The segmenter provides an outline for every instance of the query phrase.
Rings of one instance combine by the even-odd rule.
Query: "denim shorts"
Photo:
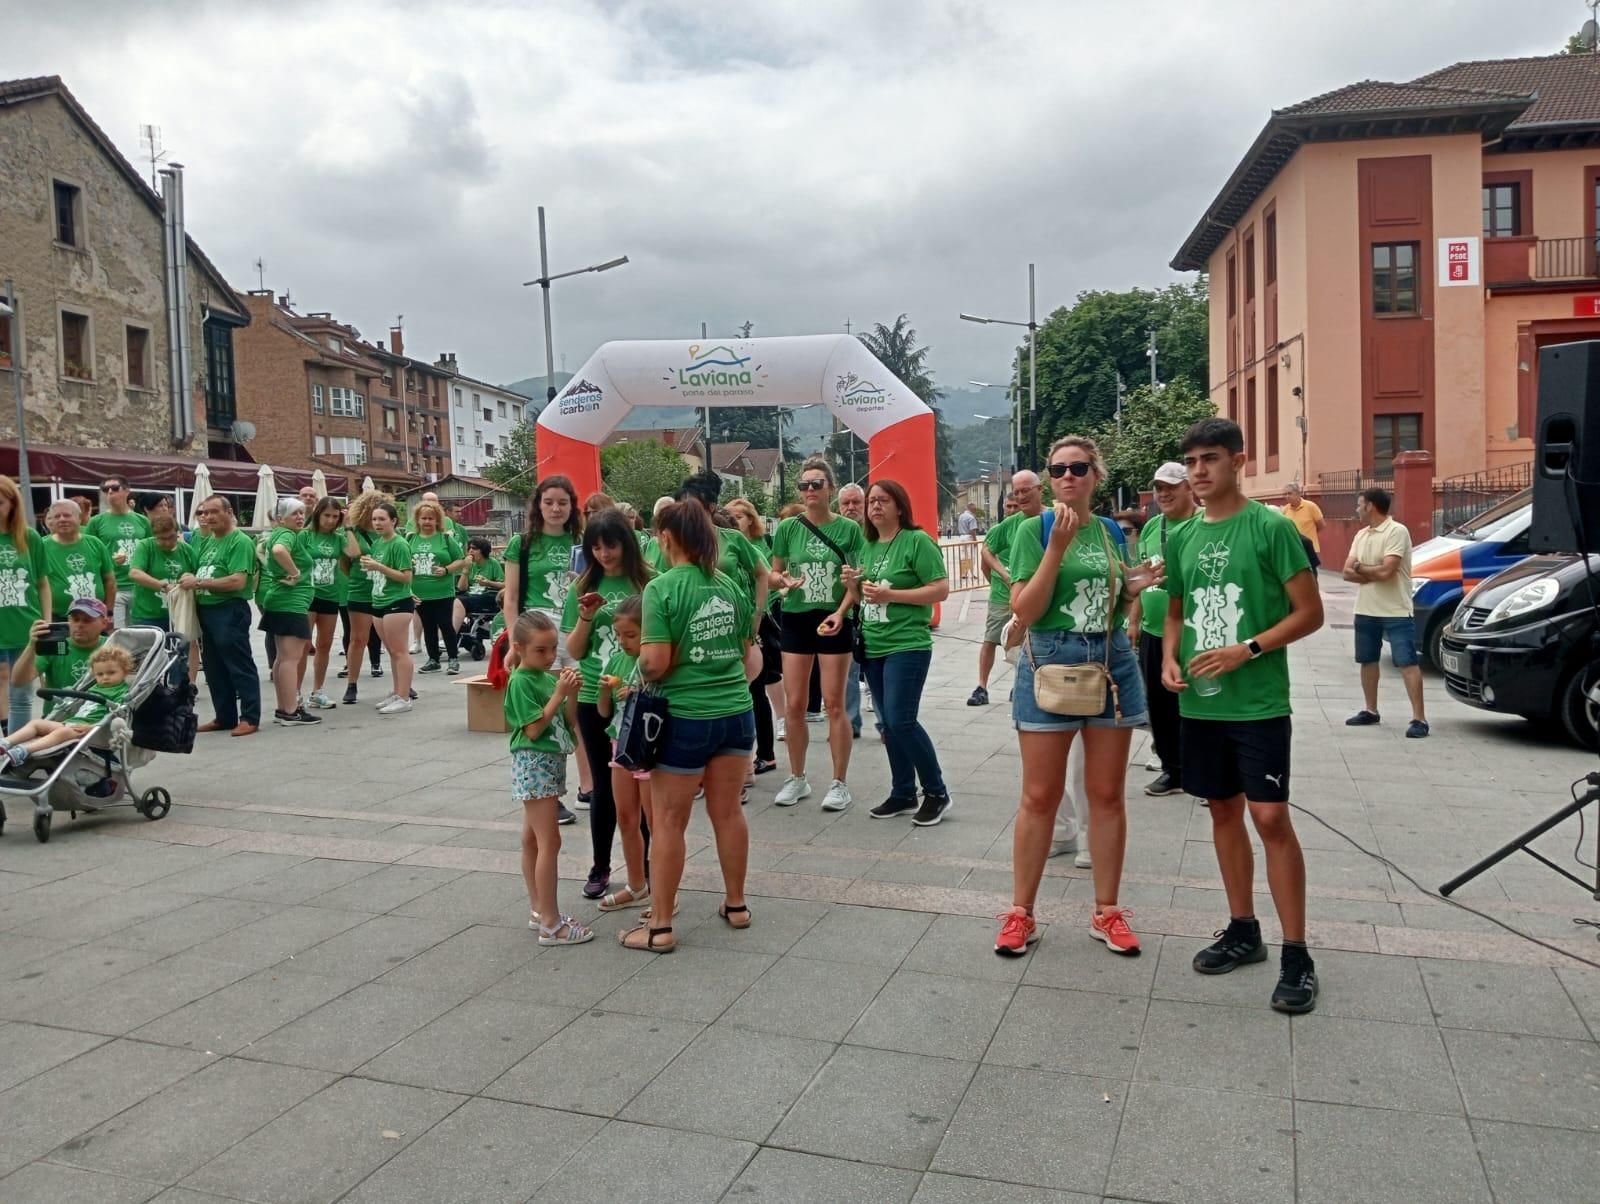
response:
[[[754,750],[755,738],[754,710],[748,709],[739,714],[711,719],[702,719],[673,716],[669,720],[665,742],[656,760],[655,768],[668,773],[683,775],[701,774],[710,759],[719,756],[751,756]]]
[[[1112,693],[1108,688],[1106,708],[1099,716],[1064,716],[1040,709],[1034,698],[1034,672],[1028,650],[1031,643],[1032,659],[1039,664],[1077,664],[1101,662],[1105,656],[1105,636],[1100,633],[1081,633],[1062,631],[1031,631],[1019,655],[1013,697],[1013,720],[1017,731],[1051,732],[1080,730],[1086,727],[1131,728],[1147,726],[1147,707],[1142,674],[1126,633],[1120,630],[1113,634],[1110,652],[1110,670],[1117,687],[1122,719],[1117,719]]]
[[[1397,669],[1419,665],[1414,619],[1410,617],[1378,617],[1354,615],[1354,637],[1355,661],[1359,664],[1376,664],[1380,660],[1383,642],[1389,642],[1392,662]]]

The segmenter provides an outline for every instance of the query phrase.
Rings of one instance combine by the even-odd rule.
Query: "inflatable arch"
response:
[[[612,341],[600,347],[537,418],[535,447],[538,479],[558,472],[572,478],[580,498],[601,488],[599,447],[636,407],[776,406],[822,405],[868,444],[870,478],[894,478],[907,489],[918,524],[936,535],[939,514],[935,457],[934,413],[853,335],[834,334],[734,340]]]

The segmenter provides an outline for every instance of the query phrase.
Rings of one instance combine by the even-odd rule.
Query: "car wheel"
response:
[[[1590,749],[1600,748],[1600,662],[1594,662],[1586,668],[1574,673],[1563,686],[1559,698],[1559,712],[1564,730],[1570,739],[1581,746]]]
[[[1443,673],[1442,638],[1452,616],[1453,614],[1440,614],[1432,620],[1428,628],[1422,651],[1423,657],[1430,668]]]

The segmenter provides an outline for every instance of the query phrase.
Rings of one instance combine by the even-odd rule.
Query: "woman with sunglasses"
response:
[[[1147,724],[1143,679],[1125,629],[1127,607],[1145,587],[1163,580],[1159,566],[1131,565],[1091,508],[1094,492],[1106,474],[1096,443],[1088,437],[1069,435],[1054,442],[1047,463],[1055,507],[1018,525],[1010,551],[1011,607],[1018,623],[1028,627],[1017,668],[1012,708],[1022,759],[1022,789],[1013,842],[1014,905],[1004,916],[994,949],[1001,955],[1021,956],[1038,937],[1033,910],[1065,784],[1068,753],[1075,739],[1083,740],[1085,787],[1090,811],[1089,839],[1095,895],[1090,934],[1118,954],[1137,955],[1141,948],[1118,901],[1126,837],[1124,789],[1132,729]],[[1060,714],[1040,707],[1035,692],[1035,670],[1041,665],[1104,665],[1109,669],[1104,710],[1089,716]]]
[[[345,511],[333,497],[324,497],[315,502],[299,539],[311,561],[310,577],[312,590],[309,612],[313,642],[313,688],[307,700],[308,708],[315,710],[333,709],[336,705],[326,693],[325,686],[335,631],[348,597],[349,583],[346,533],[341,529]]]

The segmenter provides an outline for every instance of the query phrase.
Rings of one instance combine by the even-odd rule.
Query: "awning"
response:
[[[29,445],[28,453],[30,472],[35,484],[57,481],[79,484],[98,483],[106,474],[126,475],[135,491],[144,490],[192,489],[199,459],[179,456]],[[212,488],[218,492],[255,494],[260,466],[253,462],[216,459],[204,461],[209,469]],[[280,491],[289,492],[313,484],[313,470],[272,466]],[[0,472],[15,478],[18,474],[18,454],[15,442],[0,442]],[[328,492],[349,496],[352,483],[345,475],[327,474]]]

